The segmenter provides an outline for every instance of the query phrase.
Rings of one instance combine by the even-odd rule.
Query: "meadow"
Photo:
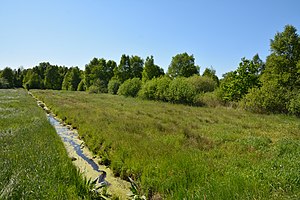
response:
[[[94,153],[102,158],[102,163],[110,166],[116,175],[125,179],[129,176],[134,179],[139,186],[141,194],[145,194],[148,198],[181,199],[300,199],[300,122],[299,118],[283,115],[267,115],[253,114],[245,111],[223,107],[212,108],[188,106],[168,103],[142,100],[137,98],[128,98],[106,94],[89,94],[85,92],[76,92],[44,90],[32,90],[33,94],[41,100],[57,115],[67,123],[78,129],[80,135],[88,146]]]
[[[68,157],[66,151],[60,138],[48,121],[44,111],[36,105],[36,101],[22,89],[15,90],[11,89],[9,90],[0,90],[0,185],[0,199],[90,199],[91,195],[86,181],[79,172]]]

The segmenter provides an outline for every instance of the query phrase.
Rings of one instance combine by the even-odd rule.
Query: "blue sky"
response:
[[[300,30],[300,0],[251,0],[246,1],[234,0],[110,0],[0,0],[0,69],[6,67],[17,68],[21,66],[25,68],[33,67],[44,61],[59,65],[72,66],[78,66],[82,69],[94,57],[114,60],[118,63],[122,54],[138,55],[144,58],[150,55],[154,55],[155,63],[167,70],[172,58],[176,54],[186,52],[194,55],[196,62],[201,68],[201,74],[206,67],[214,67],[219,77],[223,74],[236,69],[242,57],[252,58],[257,52],[264,61],[269,52],[270,41],[276,33],[283,31],[285,25],[290,24]]]

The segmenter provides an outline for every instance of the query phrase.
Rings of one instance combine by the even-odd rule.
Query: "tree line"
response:
[[[242,58],[240,63],[236,70],[224,74],[220,80],[216,75],[216,71],[212,68],[206,68],[201,76],[200,73],[200,67],[196,65],[194,56],[186,53],[177,54],[173,57],[166,73],[161,67],[155,64],[153,56],[149,56],[145,60],[136,55],[122,55],[119,64],[112,60],[106,60],[103,58],[94,58],[85,66],[85,70],[81,70],[77,67],[68,68],[63,66],[58,66],[47,63],[41,63],[31,69],[23,69],[13,70],[8,67],[0,72],[0,88],[23,87],[27,89],[47,89],[81,91],[88,91],[91,93],[108,93],[135,97],[137,96],[145,99],[165,101],[176,103],[181,103],[193,105],[205,105],[209,106],[228,105],[235,105],[254,112],[265,113],[288,113],[300,116],[300,38],[295,27],[290,25],[286,25],[283,32],[278,32],[270,43],[270,54],[264,63],[257,54],[251,59]]]
[[[8,67],[1,71],[0,72],[0,88],[6,88],[23,87],[27,89],[45,89],[81,91],[86,91],[102,93],[107,93],[109,89],[109,83],[112,83],[121,85],[127,80],[135,78],[139,79],[144,83],[158,77],[167,76],[171,79],[178,77],[188,77],[194,75],[199,75],[200,67],[195,65],[195,56],[184,53],[174,56],[166,74],[162,68],[155,64],[153,56],[149,56],[145,60],[136,55],[122,55],[119,64],[112,60],[106,60],[103,58],[93,58],[89,63],[85,65],[85,70],[82,70],[77,67],[69,67],[52,65],[48,62],[44,62],[32,68],[26,69],[21,68],[14,70]],[[213,70],[213,76],[218,79]]]

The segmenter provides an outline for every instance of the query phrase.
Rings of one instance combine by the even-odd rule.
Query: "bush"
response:
[[[286,89],[282,87],[271,84],[265,84],[263,87],[259,88],[252,88],[249,92],[242,100],[240,103],[240,106],[247,110],[258,113],[286,113],[288,112],[287,107],[289,96],[290,96]]]
[[[9,88],[9,84],[7,80],[4,78],[0,78],[0,89],[5,89]]]
[[[186,78],[182,77],[172,80],[171,82],[168,89],[168,100],[172,102],[177,103],[192,104],[197,93],[196,91],[196,87]]]
[[[299,92],[295,92],[295,95],[294,93],[293,97],[290,101],[288,105],[288,109],[289,113],[290,113],[299,117],[300,117],[300,94]]]
[[[199,106],[203,106],[214,107],[223,106],[224,104],[224,103],[220,97],[219,98],[218,91],[215,91],[213,92],[202,93],[197,95],[196,96],[194,100],[194,104]]]
[[[108,86],[108,93],[116,95],[114,94],[117,94],[119,88],[121,84],[121,83],[120,81],[116,79],[113,79],[109,81]]]
[[[198,75],[193,75],[195,76],[190,77],[187,79],[195,88],[197,93],[201,93],[210,92],[214,91],[217,86],[216,82],[211,78],[202,76],[202,77]]]
[[[157,86],[158,82],[156,78],[153,79],[148,81],[147,81],[143,84],[141,90],[139,92],[138,96],[144,99],[155,100],[156,100],[156,98]]]
[[[107,92],[107,87],[104,81],[103,81],[99,79],[97,79],[92,86],[89,87],[89,93],[107,93],[108,91]]]
[[[132,78],[134,79],[129,79],[124,82],[119,88],[117,93],[118,95],[129,96],[133,97],[137,96],[138,93],[141,88],[142,83],[140,79],[138,78]]]
[[[85,91],[86,89],[86,88],[83,78],[78,85],[77,90],[78,91]]]
[[[169,86],[171,82],[171,79],[169,77],[165,76],[163,77],[157,78],[156,82],[157,82],[156,92],[155,94],[155,98],[156,100],[167,101],[168,99],[168,92]]]

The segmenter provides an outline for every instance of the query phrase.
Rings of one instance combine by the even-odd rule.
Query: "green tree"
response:
[[[208,77],[215,81],[218,87],[219,85],[219,79],[217,75],[216,74],[216,70],[211,67],[212,68],[206,68],[203,73],[202,76],[204,77]]]
[[[108,93],[116,95],[114,94],[117,94],[119,88],[121,84],[121,82],[119,80],[115,79],[111,79],[108,84]]]
[[[98,79],[93,83],[93,85],[88,88],[89,93],[107,93],[108,91],[106,83],[102,80]]]
[[[271,40],[271,54],[267,57],[265,73],[262,77],[262,82],[267,82],[270,80],[275,79],[281,87],[286,87],[290,90],[296,88],[298,89],[300,85],[300,67],[299,63],[300,57],[300,39],[298,35],[295,27],[288,25],[282,33],[277,33],[274,38],[274,40]]]
[[[28,69],[30,70],[27,70],[26,74],[23,80],[23,84],[24,88],[29,89],[41,89],[41,84],[42,80],[38,73],[33,69]]]
[[[261,74],[264,65],[262,61],[260,60],[258,55],[255,55],[252,60],[250,60],[243,58],[239,65],[238,69],[232,72],[230,72],[224,75],[224,79],[222,81],[220,85],[220,88],[223,100],[228,101],[238,101],[244,97],[252,87],[260,87],[261,85],[259,78]]]
[[[76,91],[81,80],[80,75],[80,71],[78,67],[73,67],[69,69],[69,70],[66,74],[63,81],[62,85],[62,89],[67,90]]]
[[[24,76],[23,71],[25,70],[21,67],[16,70],[14,70],[14,86],[19,88],[22,87],[22,84]]]
[[[244,98],[243,104],[246,109],[258,112],[292,113],[298,115],[299,102],[300,82],[300,38],[295,27],[287,24],[283,32],[276,34],[270,45],[271,53],[267,58],[265,68],[261,77],[262,87],[258,89],[254,89]]]
[[[125,80],[127,80],[131,78],[131,72],[130,61],[130,57],[127,55],[123,54],[121,57],[120,63],[119,63],[118,67],[114,69],[114,75],[115,79],[119,80],[122,84]]]
[[[14,73],[12,69],[8,67],[4,68],[4,69],[0,75],[1,75],[0,78],[4,79],[5,81],[6,79],[7,85],[9,88],[13,88],[14,86]],[[5,82],[4,80],[3,82]]]
[[[117,66],[116,62],[112,60],[108,60],[106,64],[105,72],[105,76],[106,76],[105,82],[107,82],[107,85],[108,83],[112,78],[114,75],[114,69],[118,67]]]
[[[85,91],[86,89],[85,82],[84,84],[84,79],[82,79],[78,85],[77,91]]]
[[[9,84],[5,78],[0,78],[0,89],[5,89],[9,88]]]
[[[113,76],[114,72],[115,67],[116,69],[116,64],[114,61],[110,60],[106,62],[106,60],[102,58],[101,59],[93,58],[87,66],[86,64],[84,76],[85,82],[86,87],[88,88],[93,85],[97,84],[98,86],[101,81],[101,87],[103,86],[107,88],[107,85],[109,81]]]
[[[61,77],[59,73],[58,66],[48,65],[45,71],[44,87],[47,89],[61,90]]]
[[[142,78],[143,82],[145,82],[154,78],[157,78],[164,75],[164,73],[163,69],[158,66],[154,64],[154,60],[153,56],[146,58],[145,65],[142,74]]]
[[[137,78],[142,79],[142,75],[144,63],[143,59],[138,56],[131,56],[130,58],[130,62],[131,74],[130,78]]]
[[[189,55],[186,53],[181,53],[183,54],[178,54],[174,57],[173,57],[168,69],[168,75],[173,78],[178,77],[189,77],[195,74],[199,74],[200,67],[199,69],[199,67],[195,65],[195,59],[193,55]]]

